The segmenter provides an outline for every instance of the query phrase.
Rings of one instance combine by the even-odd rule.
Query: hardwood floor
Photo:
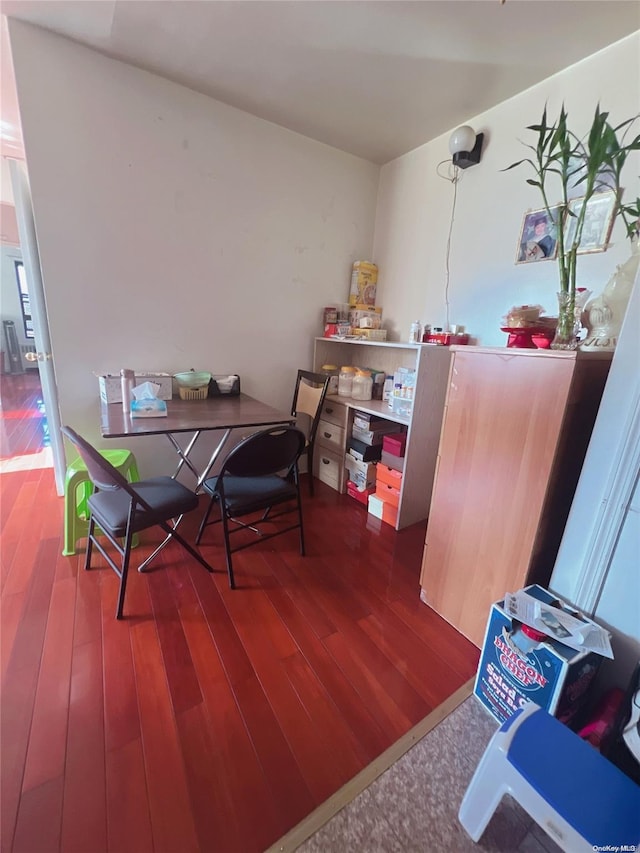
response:
[[[39,375],[37,370],[30,370],[25,373],[13,375],[4,375],[0,377],[0,395],[1,399],[0,416],[0,459],[19,455],[36,454],[44,447],[49,446],[48,428],[44,412]]]
[[[9,472],[1,475],[2,575],[2,850],[7,851],[136,851],[215,851],[249,853],[266,849],[458,688],[475,672],[479,651],[419,600],[419,575],[425,524],[397,532],[368,515],[362,506],[316,481],[316,497],[304,492],[307,557],[300,557],[295,531],[237,554],[235,560],[238,590],[228,590],[220,528],[208,528],[201,552],[219,570],[212,576],[173,543],[162,552],[147,573],[130,572],[123,622],[114,619],[118,578],[101,562],[89,573],[82,569],[82,556],[62,557],[62,500],[55,495],[52,469]],[[137,565],[162,537],[148,530],[133,559]],[[193,538],[200,512],[184,520],[184,531]]]

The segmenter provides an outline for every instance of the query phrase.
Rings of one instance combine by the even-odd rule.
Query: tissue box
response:
[[[209,389],[209,396],[214,397],[223,395],[236,396],[240,394],[240,378],[237,374],[229,375],[223,375],[213,374]]]
[[[122,403],[121,384],[121,380],[120,375],[105,374],[103,375],[98,375],[100,397],[103,402],[108,403]],[[135,373],[135,384],[139,385],[147,381],[153,382],[160,386],[160,390],[158,393],[158,398],[164,400],[168,400],[172,399],[172,376],[167,373]]]
[[[157,398],[147,398],[149,399],[135,400],[131,401],[131,418],[167,417],[167,406],[165,401]]]

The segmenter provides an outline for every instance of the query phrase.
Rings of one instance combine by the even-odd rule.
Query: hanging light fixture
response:
[[[452,161],[454,166],[465,169],[480,162],[484,134],[480,133],[476,135],[475,131],[469,126],[465,126],[458,127],[452,134],[449,141],[449,149],[452,155]]]

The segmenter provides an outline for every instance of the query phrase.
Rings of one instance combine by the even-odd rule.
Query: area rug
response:
[[[475,678],[472,678],[462,686],[376,759],[268,849],[265,853],[292,853],[349,803],[350,803],[433,729],[471,695]]]

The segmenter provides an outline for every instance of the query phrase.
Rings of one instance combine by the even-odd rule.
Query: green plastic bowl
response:
[[[186,388],[195,389],[208,385],[212,378],[212,374],[208,372],[198,371],[193,371],[177,373],[173,375],[179,386]]]

